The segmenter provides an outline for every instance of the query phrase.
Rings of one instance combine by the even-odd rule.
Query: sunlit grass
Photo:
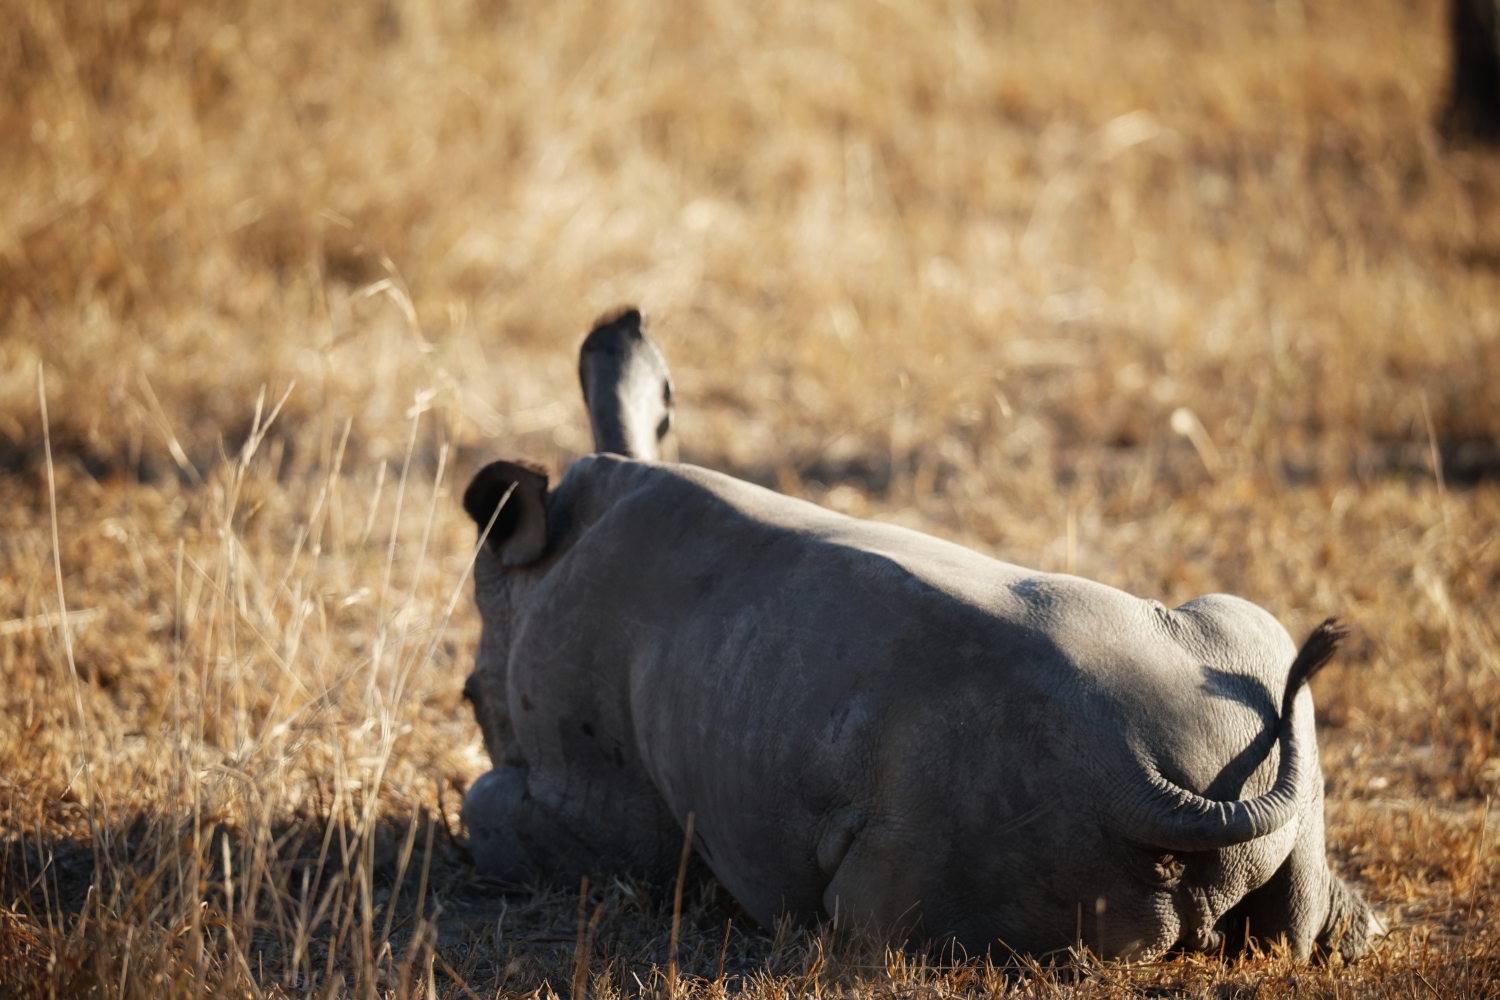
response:
[[[628,300],[643,306],[677,378],[682,456],[863,517],[894,519],[1031,567],[1078,573],[1170,604],[1220,589],[1263,603],[1297,636],[1331,613],[1356,624],[1353,644],[1317,682],[1332,862],[1369,896],[1393,933],[1356,967],[1299,966],[1280,953],[1119,966],[1059,955],[1052,965],[895,952],[839,928],[755,927],[701,871],[688,877],[678,989],[701,997],[848,994],[1483,996],[1498,975],[1495,794],[1500,787],[1500,393],[1500,229],[1493,158],[1437,141],[1444,55],[1442,5],[1366,4],[617,4],[414,0],[368,6],[16,0],[0,9],[0,456],[0,993],[113,996],[570,994],[580,963],[595,996],[666,993],[672,890],[599,874],[585,898],[581,948],[577,885],[506,890],[471,874],[457,814],[464,788],[489,766],[461,691],[478,630],[464,581],[475,537],[455,498],[483,460],[527,456],[559,470],[589,447],[573,353],[594,314]],[[51,419],[47,462],[38,364]]]

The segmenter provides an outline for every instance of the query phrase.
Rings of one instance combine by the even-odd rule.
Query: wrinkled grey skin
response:
[[[695,849],[735,898],[762,924],[782,914],[833,916],[891,936],[956,941],[973,954],[996,947],[1040,954],[1081,941],[1103,956],[1149,957],[1175,946],[1200,949],[1282,936],[1304,958],[1316,944],[1357,958],[1371,928],[1366,904],[1327,868],[1312,700],[1297,675],[1289,705],[1281,705],[1297,649],[1276,619],[1247,601],[1217,594],[1171,609],[1077,577],[1031,572],[897,526],[854,520],[708,470],[600,454],[577,461],[550,494],[541,475],[506,462],[486,467],[470,486],[464,506],[491,533],[474,569],[483,632],[470,692],[494,769],[474,783],[463,808],[478,869],[504,878],[632,871],[665,881],[675,869],[687,814],[695,814]]]

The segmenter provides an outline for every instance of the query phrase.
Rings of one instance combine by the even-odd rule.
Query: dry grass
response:
[[[571,355],[592,314],[626,299],[643,305],[680,381],[682,456],[863,516],[896,519],[1026,565],[1081,573],[1170,603],[1220,588],[1256,599],[1298,634],[1329,613],[1352,619],[1361,638],[1318,682],[1333,862],[1372,898],[1394,932],[1359,966],[1296,966],[1280,954],[1114,966],[1068,956],[1049,969],[890,953],[831,929],[753,928],[701,872],[688,886],[679,989],[694,994],[1133,996],[1483,996],[1500,994],[1500,809],[1500,487],[1500,163],[1486,153],[1442,148],[1432,128],[1443,79],[1442,5],[1375,1],[919,4],[398,0],[369,5],[252,0],[8,0],[0,9],[0,550],[0,995],[109,997],[568,994],[581,957],[595,996],[666,992],[670,891],[607,879],[580,906],[576,886],[503,892],[466,868],[456,807],[486,760],[460,690],[478,628],[463,582],[474,536],[453,497],[482,459],[517,454],[563,466],[587,446]],[[37,365],[44,367],[54,462],[46,462]]]

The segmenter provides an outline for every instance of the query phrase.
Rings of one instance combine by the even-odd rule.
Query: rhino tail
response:
[[[580,349],[579,376],[592,431],[595,451],[612,453],[639,460],[661,461],[664,448],[671,451],[667,437],[673,425],[673,386],[669,370],[659,349],[644,333],[642,314],[635,307],[624,307],[599,318]]]
[[[1325,666],[1349,631],[1335,619],[1328,619],[1317,627],[1302,646],[1288,672],[1277,736],[1279,763],[1276,781],[1266,793],[1252,798],[1226,801],[1209,799],[1176,784],[1151,768],[1145,776],[1145,789],[1130,794],[1118,817],[1121,832],[1135,843],[1176,851],[1204,851],[1221,849],[1254,840],[1278,831],[1296,815],[1308,765],[1308,754],[1296,738],[1293,715],[1296,698],[1309,679]]]
[[[1284,726],[1290,717],[1293,702],[1303,686],[1329,662],[1339,646],[1350,634],[1350,629],[1335,618],[1328,618],[1313,630],[1299,651],[1290,669],[1283,700],[1281,715]]]

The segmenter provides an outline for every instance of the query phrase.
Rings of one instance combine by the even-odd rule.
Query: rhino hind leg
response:
[[[1369,945],[1373,930],[1377,926],[1369,907],[1356,890],[1339,877],[1330,874],[1330,911],[1316,942],[1319,948],[1326,953],[1339,952],[1345,961],[1352,961],[1363,955]]]
[[[1367,948],[1373,923],[1370,910],[1358,892],[1327,868],[1321,823],[1312,831],[1305,831],[1283,865],[1267,883],[1247,895],[1225,918],[1228,942],[1231,947],[1246,947],[1252,939],[1267,944],[1283,938],[1297,958],[1306,959],[1316,950],[1325,955],[1338,951],[1346,962],[1359,958]]]

